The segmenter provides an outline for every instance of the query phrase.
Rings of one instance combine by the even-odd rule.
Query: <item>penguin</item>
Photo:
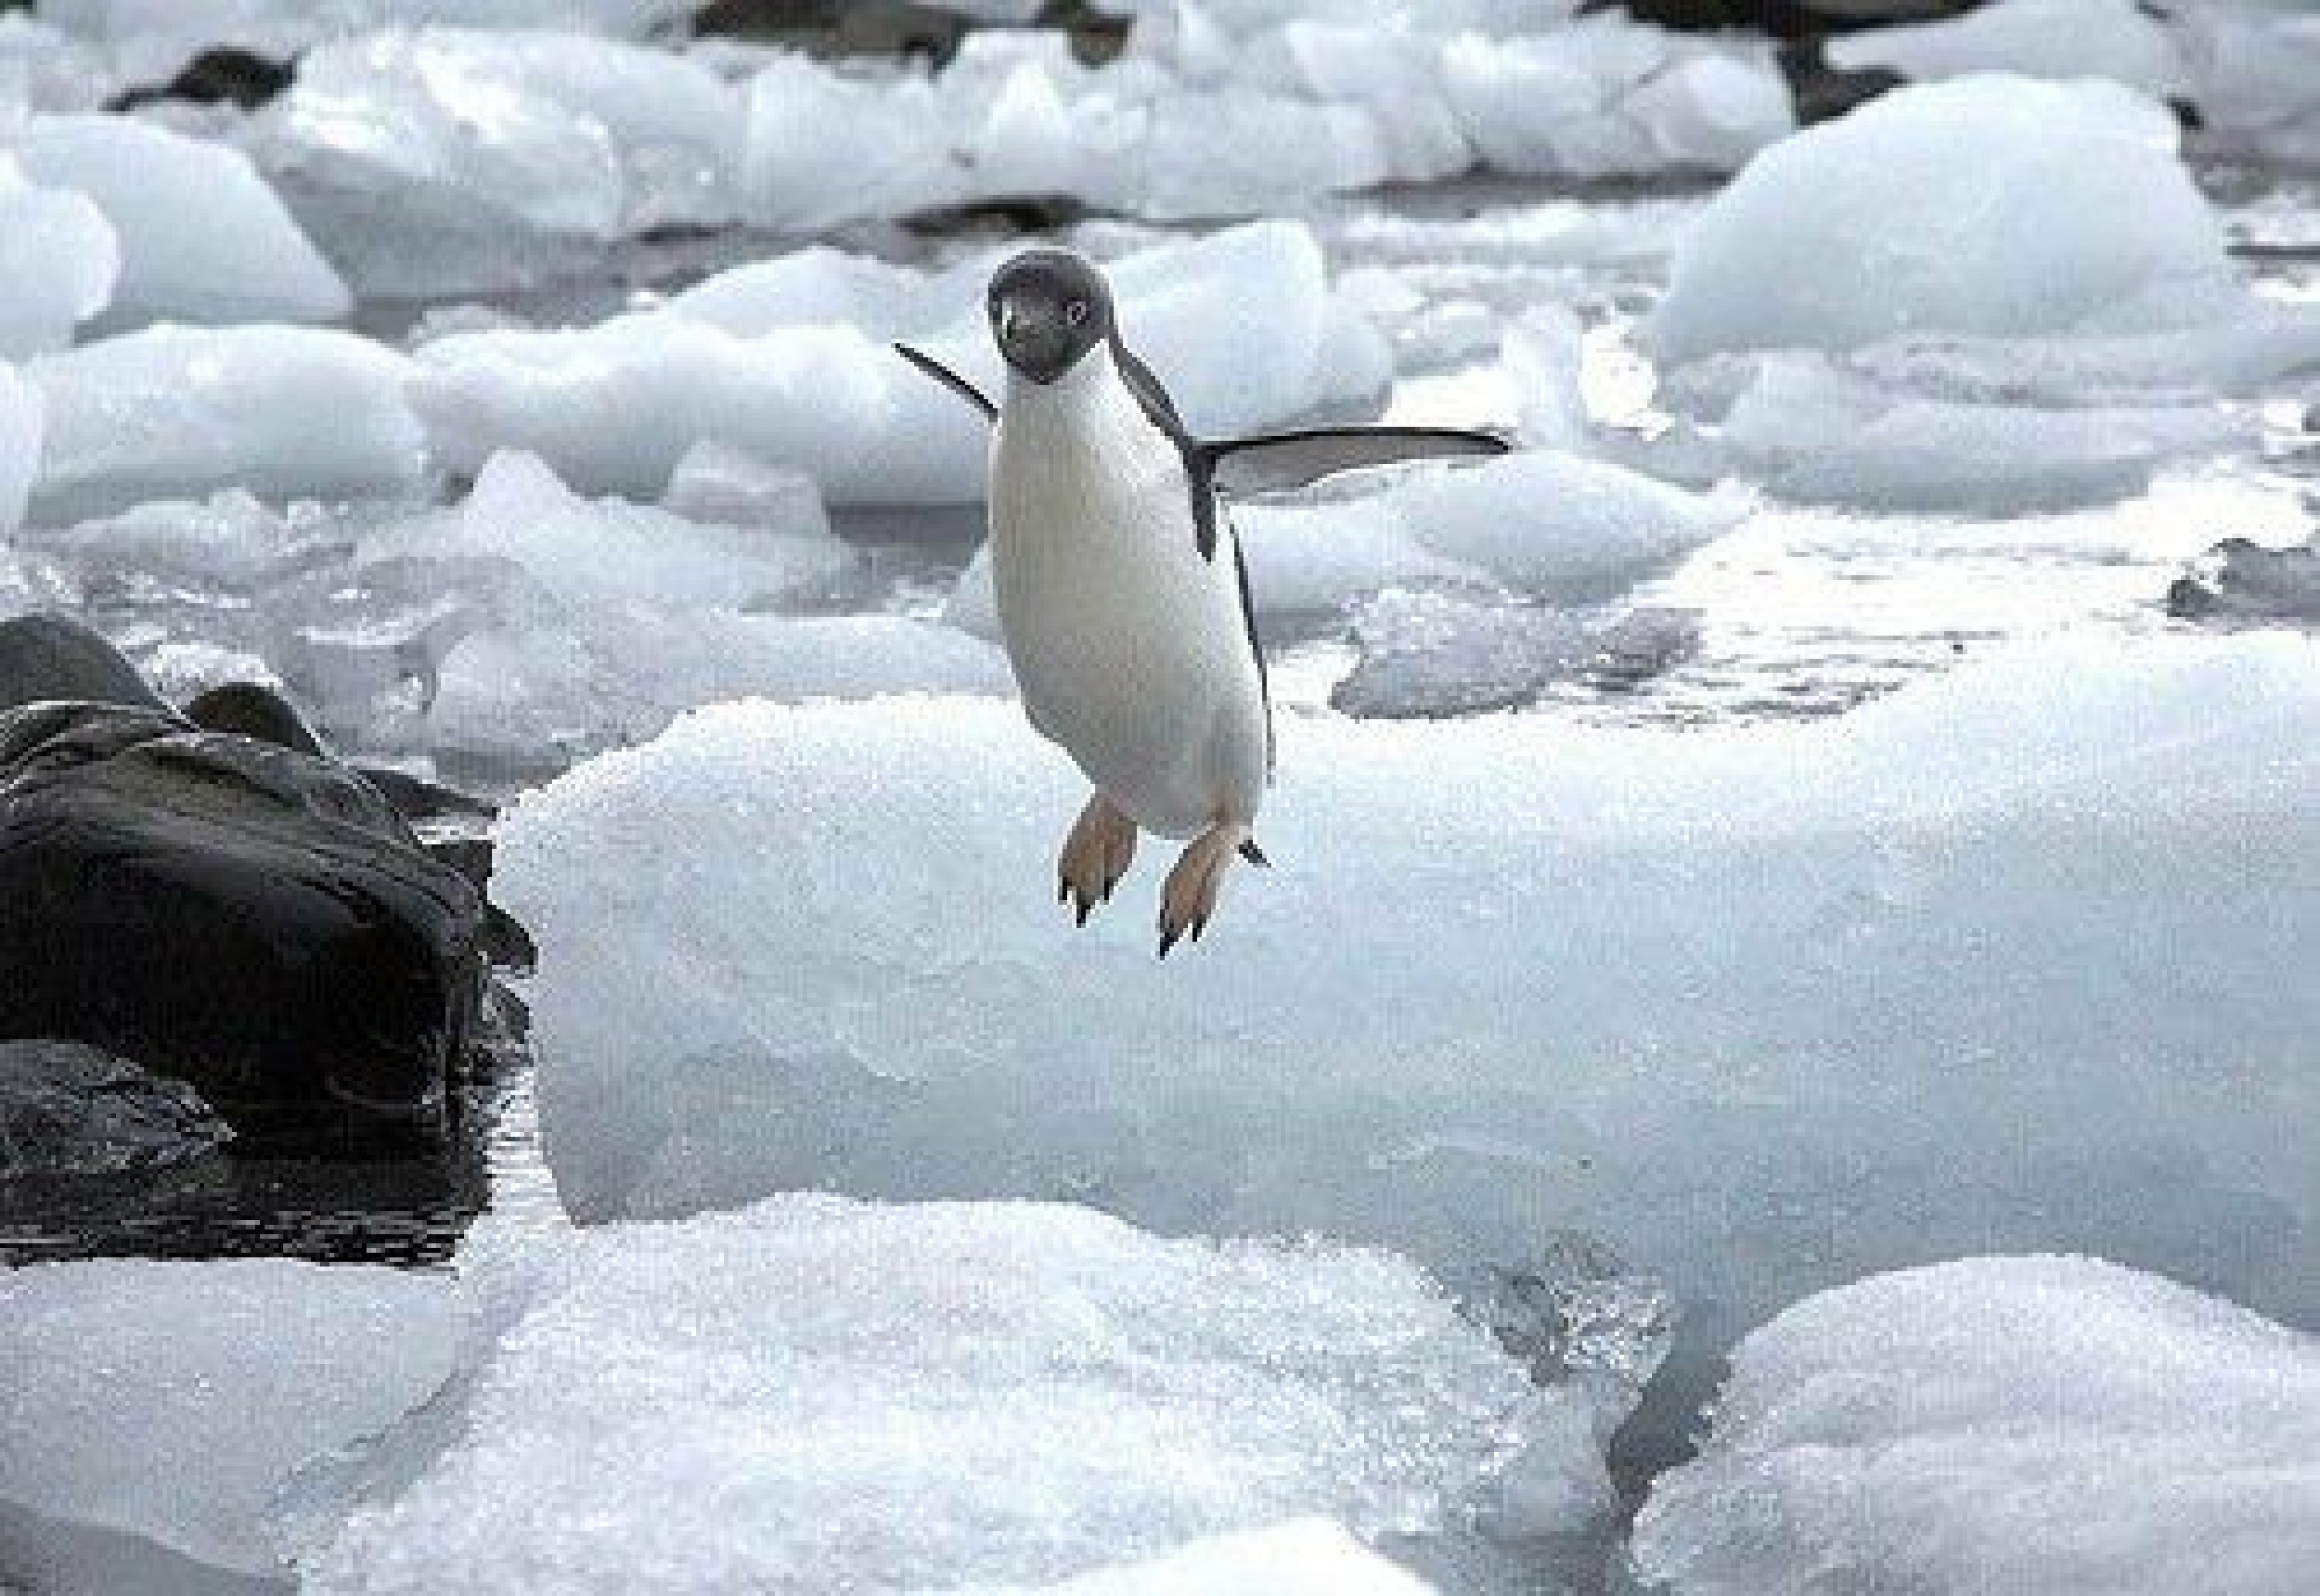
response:
[[[1245,558],[1219,491],[1279,491],[1349,468],[1425,458],[1503,454],[1508,442],[1489,433],[1428,428],[1312,429],[1219,440],[1194,438],[1156,376],[1123,341],[1107,282],[1092,262],[1070,250],[1041,247],[1012,256],[992,277],[984,309],[1007,374],[1001,403],[920,350],[896,344],[898,353],[974,406],[991,424],[987,535],[1001,634],[1031,726],[1073,758],[1093,789],[1057,858],[1058,896],[1082,925],[1128,871],[1141,831],[1186,843],[1162,886],[1159,956],[1205,931],[1233,859],[1269,864],[1253,832],[1275,761],[1272,709]]]

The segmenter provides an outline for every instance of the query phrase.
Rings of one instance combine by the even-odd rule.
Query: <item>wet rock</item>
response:
[[[192,1087],[82,1043],[45,1039],[0,1042],[0,1181],[35,1175],[106,1174],[177,1165],[204,1156],[231,1139],[232,1131]]]
[[[2201,571],[2178,578],[2166,595],[2167,612],[2179,619],[2216,621],[2292,621],[2320,625],[2320,537],[2301,547],[2270,549],[2243,538],[2231,538],[2217,545],[2201,562]]]
[[[151,700],[123,661],[106,673],[101,640],[65,621],[39,618],[0,624],[0,659],[56,666],[49,677],[19,667],[0,684],[0,1038],[75,1038],[193,1084],[237,1127],[317,1113],[340,1114],[359,1129],[430,1127],[440,1118],[448,1076],[473,1040],[487,981],[485,904],[465,875],[430,856],[396,808],[357,772],[293,746],[203,727]]]
[[[202,50],[166,84],[131,86],[114,96],[105,108],[115,113],[131,112],[147,104],[173,100],[204,105],[231,104],[244,111],[254,110],[272,101],[289,86],[295,76],[295,65],[234,46],[217,46]]]

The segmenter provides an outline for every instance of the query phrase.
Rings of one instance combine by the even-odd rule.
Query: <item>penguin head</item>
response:
[[[995,342],[1010,369],[1040,385],[1054,383],[1095,347],[1109,340],[1113,331],[1113,307],[1108,286],[1093,264],[1079,255],[1060,249],[1040,248],[1013,256],[993,274],[986,306]]]

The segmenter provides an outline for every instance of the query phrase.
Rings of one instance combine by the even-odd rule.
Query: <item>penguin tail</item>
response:
[[[1240,844],[1237,850],[1241,857],[1252,865],[1270,868],[1271,861],[1253,839],[1245,839]]]

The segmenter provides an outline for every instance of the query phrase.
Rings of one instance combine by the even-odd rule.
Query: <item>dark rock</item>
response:
[[[2225,622],[2240,621],[2256,623],[2288,621],[2320,626],[2320,537],[2305,545],[2279,549],[2265,548],[2242,537],[2219,542],[2201,561],[2201,572],[2177,578],[2165,595],[2168,612],[2178,619]]]
[[[44,700],[79,700],[163,709],[167,706],[127,660],[99,635],[78,624],[58,616],[32,614],[0,622],[0,712]]]
[[[1682,32],[1750,31],[1789,41],[1816,39],[1827,34],[1897,23],[1921,22],[1959,16],[1975,8],[1980,0],[1591,0],[1581,8],[1582,14],[1621,10],[1639,20]]]
[[[186,718],[204,730],[240,735],[306,754],[322,756],[322,742],[292,704],[279,694],[258,684],[237,682],[217,686],[202,693],[184,707]]]
[[[1840,68],[1826,61],[1823,40],[1818,37],[1785,41],[1777,52],[1778,62],[1790,86],[1799,124],[1808,126],[1835,119],[1906,82],[1902,76],[1886,68]]]
[[[231,1138],[233,1132],[189,1084],[150,1073],[134,1064],[81,1043],[47,1038],[0,1043],[0,1181],[35,1175],[107,1174],[169,1166],[204,1156]]]
[[[105,108],[117,113],[158,102],[174,100],[203,104],[231,104],[246,111],[257,109],[280,95],[295,78],[294,63],[275,60],[235,46],[216,46],[202,50],[166,85],[132,86],[113,96]]]
[[[18,689],[15,707],[0,713],[0,1038],[75,1038],[192,1084],[237,1127],[276,1116],[330,1110],[367,1127],[430,1125],[440,1114],[449,1074],[470,1047],[487,981],[485,902],[461,872],[430,856],[397,811],[358,774],[313,754],[231,732],[210,731],[152,702],[58,701],[59,689],[94,684],[91,633],[78,650],[55,648],[62,621],[0,622],[0,658],[30,638],[74,667],[68,681]]]

